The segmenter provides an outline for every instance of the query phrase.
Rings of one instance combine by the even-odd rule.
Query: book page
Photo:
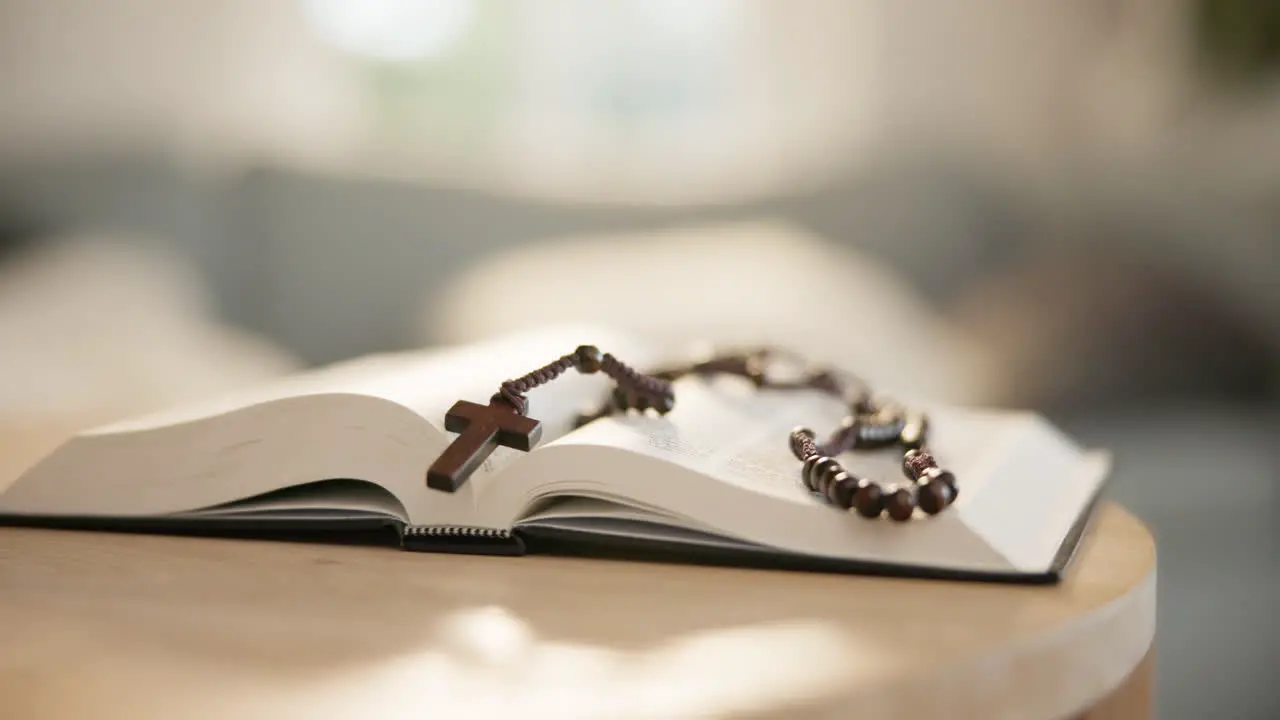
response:
[[[293,486],[334,478],[356,478],[376,483],[397,496],[415,523],[473,523],[479,486],[522,453],[500,447],[461,493],[424,492],[422,475],[454,435],[444,432],[444,415],[458,399],[486,403],[504,381],[540,368],[588,342],[631,363],[644,364],[645,344],[591,327],[544,327],[477,345],[367,356],[167,411],[82,431],[0,494],[0,512],[123,515],[187,512]],[[582,405],[605,398],[612,383],[606,376],[569,372],[529,394],[531,416],[543,421],[543,444],[569,431]]]
[[[371,355],[338,363],[196,403],[96,428],[86,434],[105,434],[153,429],[206,418],[280,399],[320,394],[353,394],[383,398],[412,409],[443,432],[445,413],[460,398],[485,404],[504,381],[528,373],[568,353],[581,344],[594,344],[630,363],[644,363],[652,354],[641,342],[596,328],[572,326],[551,326],[472,345]],[[589,402],[606,396],[611,383],[603,375],[585,376],[571,370],[548,385],[530,392],[530,415],[542,421],[544,442],[569,432],[578,411]],[[494,471],[508,460],[503,453],[489,468]]]
[[[741,378],[725,377],[708,379],[689,378],[676,381],[676,406],[666,417],[635,413],[602,419],[561,438],[556,444],[606,445],[660,459],[780,499],[804,502],[811,501],[803,491],[798,493],[796,484],[800,465],[789,450],[788,437],[791,429],[802,424],[823,432],[836,426],[846,411],[840,402],[817,391],[760,391]]]

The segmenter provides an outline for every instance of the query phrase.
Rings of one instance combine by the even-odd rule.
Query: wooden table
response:
[[[1117,506],[1104,506],[1066,582],[1056,587],[1013,587],[546,557],[483,558],[405,553],[386,548],[0,528],[0,717],[9,718],[568,718],[799,717],[918,718],[1139,718],[1149,715],[1155,611],[1155,546],[1145,527]]]

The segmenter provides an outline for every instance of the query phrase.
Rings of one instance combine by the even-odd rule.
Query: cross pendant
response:
[[[455,493],[498,445],[528,452],[540,439],[542,427],[540,421],[520,414],[508,403],[497,397],[485,405],[459,400],[445,415],[445,429],[459,434],[427,471],[427,486],[432,489]]]

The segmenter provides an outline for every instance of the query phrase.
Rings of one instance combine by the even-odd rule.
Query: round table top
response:
[[[0,528],[0,704],[19,717],[203,718],[534,717],[848,716],[853,707],[857,717],[1060,717],[1087,708],[1120,685],[1151,647],[1155,625],[1155,545],[1143,525],[1119,507],[1103,505],[1065,580],[1057,586],[1014,586],[536,556],[514,558],[419,554],[389,548]]]

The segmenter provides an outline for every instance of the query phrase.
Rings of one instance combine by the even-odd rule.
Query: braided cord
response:
[[[527,414],[528,406],[527,393],[554,380],[573,367],[585,374],[602,372],[615,381],[618,393],[627,398],[630,406],[640,409],[651,407],[662,413],[668,412],[674,405],[674,396],[670,382],[643,374],[608,353],[602,353],[594,346],[584,345],[546,365],[518,378],[503,382],[495,396],[512,406],[521,414]]]
[[[574,354],[567,354],[548,364],[521,377],[503,382],[499,390],[499,395],[522,415],[527,413],[528,403],[526,393],[555,379],[569,369],[574,367]]]

